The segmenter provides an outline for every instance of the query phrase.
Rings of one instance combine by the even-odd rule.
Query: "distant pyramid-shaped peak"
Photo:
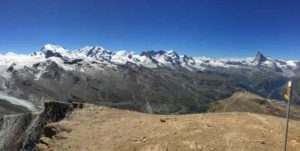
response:
[[[263,62],[267,60],[267,56],[266,58],[260,51],[258,51],[254,60],[252,61],[257,64],[261,64]]]

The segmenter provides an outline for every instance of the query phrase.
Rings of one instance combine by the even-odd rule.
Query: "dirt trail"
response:
[[[276,117],[250,113],[217,113],[184,115],[153,115],[134,112],[103,107],[95,107],[91,106],[80,110],[75,111],[69,118],[59,122],[50,124],[52,126],[60,129],[61,132],[51,139],[43,137],[43,144],[37,145],[40,150],[71,151],[166,151],[259,151],[273,151],[282,149],[282,145],[284,126],[284,119]],[[291,120],[288,147],[288,151],[300,151],[300,122]]]

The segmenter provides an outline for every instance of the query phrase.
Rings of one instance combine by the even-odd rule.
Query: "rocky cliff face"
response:
[[[58,121],[64,118],[69,113],[73,110],[73,106],[70,104],[58,102],[46,102],[42,111],[38,113],[17,114],[9,115],[5,115],[0,118],[0,150],[14,150],[31,151],[34,147],[38,140],[41,134],[43,134],[45,125],[49,122]]]

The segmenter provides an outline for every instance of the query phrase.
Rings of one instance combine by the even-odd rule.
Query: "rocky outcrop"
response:
[[[52,122],[58,121],[66,117],[73,109],[73,105],[68,103],[56,102],[46,102],[42,111],[38,113],[19,114],[13,115],[7,115],[0,117],[0,139],[1,137],[0,146],[0,150],[14,150],[31,151],[37,143],[41,135],[45,133],[44,129],[47,123]]]
[[[4,151],[9,150],[16,150],[16,148],[15,148],[18,143],[15,142],[21,142],[21,140],[18,140],[24,133],[29,126],[31,122],[35,115],[31,114],[9,114],[11,115],[6,115],[1,117],[0,120],[0,149],[1,151],[4,150]]]
[[[68,113],[70,113],[73,109],[73,105],[68,103],[56,102],[46,102],[44,105],[45,109],[43,115],[44,113],[45,119],[45,120],[49,121],[54,122],[58,121],[66,117]]]

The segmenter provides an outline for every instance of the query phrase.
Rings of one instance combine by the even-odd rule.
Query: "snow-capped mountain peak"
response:
[[[254,64],[259,65],[264,62],[268,60],[268,58],[263,55],[260,51],[258,51],[254,60],[253,61]]]
[[[162,50],[158,51],[151,50],[151,51],[142,52],[141,55],[146,57],[153,61],[155,63],[161,66],[165,66],[167,67],[174,68],[174,66],[179,65],[180,65],[180,58],[178,54],[173,50],[166,51]]]
[[[55,44],[47,44],[31,56],[17,55],[10,56],[9,54],[0,56],[0,66],[3,65],[3,71],[13,64],[15,68],[19,69],[25,66],[30,67],[37,63],[41,63],[49,61],[55,62],[64,69],[71,70],[85,70],[85,68],[96,68],[105,66],[108,67],[115,67],[129,63],[148,68],[166,67],[171,69],[175,69],[178,67],[182,67],[192,71],[215,70],[219,70],[223,68],[245,68],[249,69],[258,68],[262,68],[282,73],[282,74],[291,75],[295,72],[300,70],[300,62],[295,61],[273,60],[270,58],[266,57],[260,52],[257,53],[255,58],[251,57],[245,58],[214,59],[205,57],[190,57],[186,55],[179,56],[176,51],[172,50],[166,51],[162,50],[156,51],[152,50],[143,52],[140,55],[128,52],[124,50],[112,52],[102,47],[96,46],[87,46],[83,48],[71,51]]]
[[[43,52],[50,51],[61,53],[65,53],[69,51],[61,46],[54,44],[46,44],[46,45],[42,47],[41,51]]]
[[[66,49],[61,46],[54,44],[47,44],[41,48],[40,51],[34,52],[33,55],[36,56],[42,56],[46,58],[54,57],[63,58],[61,59],[66,59],[70,58],[71,53],[70,51]]]
[[[77,53],[81,53],[86,55],[87,56],[93,57],[100,54],[111,54],[111,52],[110,52],[104,48],[99,46],[88,46],[84,47],[75,51]]]
[[[80,55],[82,55],[93,58],[100,60],[107,60],[111,59],[111,56],[113,53],[109,51],[102,47],[98,46],[86,46],[86,47],[79,49],[75,51],[75,54]]]

